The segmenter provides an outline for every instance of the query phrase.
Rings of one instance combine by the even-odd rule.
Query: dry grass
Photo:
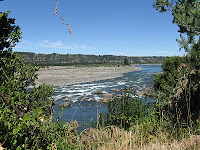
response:
[[[152,136],[151,138],[141,134],[135,131],[126,131],[119,128],[115,126],[109,126],[99,131],[91,128],[84,132],[81,136],[80,141],[81,139],[80,145],[83,149],[98,150],[175,150],[196,149],[200,149],[200,136],[196,135],[191,135],[189,139],[184,138],[180,141],[175,140],[167,134],[162,133],[158,133],[155,137]]]

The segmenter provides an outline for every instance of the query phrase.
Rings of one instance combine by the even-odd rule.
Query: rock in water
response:
[[[103,98],[109,99],[113,98],[113,95],[115,94],[105,93],[103,94]]]
[[[68,100],[67,102],[61,103],[57,106],[61,107],[67,107],[71,105],[71,104]]]
[[[89,101],[93,102],[96,102],[95,98],[93,98]]]
[[[102,94],[102,91],[96,90],[98,91],[94,91],[93,94],[98,95],[98,94]]]
[[[82,101],[85,101],[90,98],[88,97],[84,97],[83,96]]]
[[[105,93],[104,95],[103,93],[103,97],[100,102],[103,103],[108,103],[108,101],[112,100],[114,95],[114,94]]]
[[[120,90],[118,89],[112,88],[114,89],[110,89],[110,91],[116,92],[120,92]]]

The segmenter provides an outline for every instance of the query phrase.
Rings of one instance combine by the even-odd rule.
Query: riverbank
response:
[[[122,77],[124,73],[125,73],[142,70],[140,69],[142,68],[131,66],[109,67],[86,67],[88,68],[82,67],[77,67],[69,66],[71,67],[57,66],[52,66],[48,68],[42,68],[37,72],[38,74],[39,75],[37,81],[36,79],[36,84],[39,85],[43,83],[47,83],[52,85],[55,86],[62,86],[76,84],[84,83],[88,82],[97,81],[115,78],[120,77]]]

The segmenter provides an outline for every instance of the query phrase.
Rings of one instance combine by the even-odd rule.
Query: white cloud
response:
[[[39,43],[39,46],[43,47],[56,48],[63,48],[64,49],[69,47],[64,46],[64,44],[60,41],[54,42],[50,42],[47,40],[43,40],[43,41]]]
[[[32,41],[26,40],[21,40],[14,48],[14,50],[19,50],[23,51],[26,50],[30,50],[34,49],[33,46]]]
[[[78,45],[74,44],[73,45],[74,47],[78,47]]]
[[[74,49],[75,48],[84,49],[91,49],[93,48],[85,45],[81,45],[73,44]]]
[[[64,43],[61,41],[55,41],[43,40],[39,42],[25,40],[21,40],[14,48],[13,50],[16,51],[26,51],[38,53],[49,53],[54,52],[61,53],[65,53],[66,50],[67,52],[68,53],[92,53],[96,48],[88,46],[84,44],[72,44],[68,45]]]
[[[79,47],[82,49],[87,49],[90,48],[85,45],[80,45]]]
[[[123,56],[127,56],[127,54],[123,52],[116,52],[112,51],[110,54],[110,55]]]
[[[74,50],[88,49],[92,49],[93,48],[85,45],[81,45],[73,44],[72,46],[68,46],[63,43],[60,41],[53,42],[49,42],[49,40],[43,40],[43,41],[39,43],[39,45],[40,47],[53,48],[63,49]]]
[[[169,53],[171,52],[167,51],[158,51],[158,53],[170,54]]]
[[[32,41],[24,40],[23,41],[22,39],[21,44],[23,44],[27,45],[32,44]]]
[[[168,51],[162,50],[164,51],[158,51],[155,53],[156,55],[169,56],[182,56],[186,53],[182,52],[174,51]]]
[[[41,42],[46,43],[50,42],[48,41],[50,40],[44,40]]]

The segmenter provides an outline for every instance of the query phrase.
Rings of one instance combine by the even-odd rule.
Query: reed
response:
[[[91,134],[92,135],[90,139],[91,140],[86,139],[87,143],[82,141],[80,145],[81,149],[104,150],[109,150],[113,149],[122,150],[152,150],[150,149],[157,150],[164,150],[168,149],[173,150],[194,149],[199,149],[200,147],[200,136],[196,135],[190,135],[188,139],[186,136],[182,135],[184,137],[180,140],[174,139],[175,138],[167,133],[157,131],[156,136],[152,137],[148,137],[143,134],[133,130],[129,131],[126,131],[115,126],[108,126],[103,129],[97,133],[97,130],[93,129],[90,129],[87,133],[87,135]],[[98,138],[97,136],[98,133]]]

